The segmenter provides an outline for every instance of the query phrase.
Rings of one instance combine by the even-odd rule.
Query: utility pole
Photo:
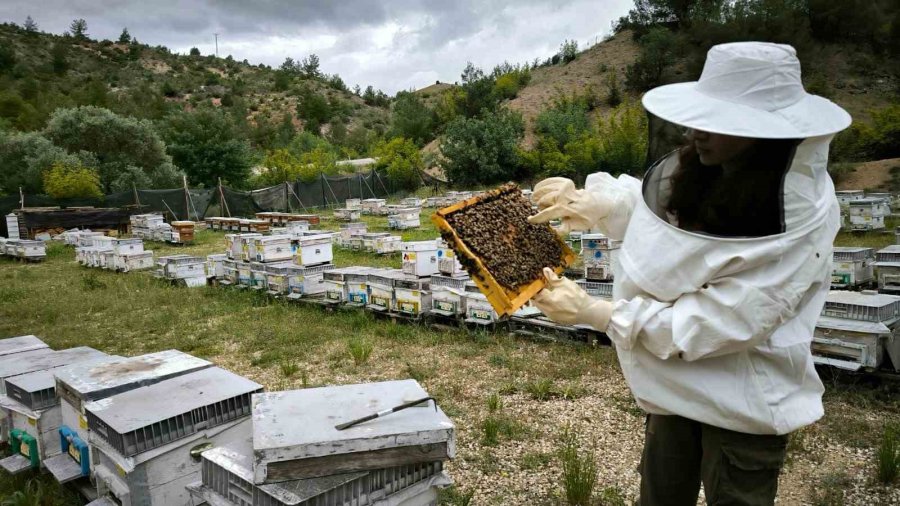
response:
[[[215,52],[217,59],[218,57],[218,33],[214,33],[215,39]]]

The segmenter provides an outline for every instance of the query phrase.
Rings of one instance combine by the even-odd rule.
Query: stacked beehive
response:
[[[188,287],[201,287],[207,285],[206,263],[202,257],[183,254],[164,256],[157,258],[156,263],[155,277],[182,284]]]
[[[46,247],[44,241],[8,238],[0,238],[0,255],[15,258],[26,261],[37,262],[44,260],[46,257]]]
[[[392,210],[388,217],[388,226],[392,229],[403,230],[421,227],[420,219],[421,207],[403,207]]]
[[[130,217],[132,235],[141,239],[178,244],[192,242],[194,238],[195,222],[191,221],[174,221],[170,224],[165,223],[162,214],[149,213],[151,214],[137,214]]]
[[[84,266],[124,272],[149,269],[153,268],[154,264],[153,252],[144,250],[143,240],[138,238],[129,238],[121,239],[110,237],[97,233],[87,233],[76,236],[76,261]]]
[[[442,317],[456,318],[466,316],[466,303],[467,293],[464,286],[471,281],[468,274],[459,262],[455,252],[447,244],[443,239],[439,238],[435,241],[437,248],[437,255],[438,273],[431,276],[430,284],[432,292],[432,305],[430,313]]]

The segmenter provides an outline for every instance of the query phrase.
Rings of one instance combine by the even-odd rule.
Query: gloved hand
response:
[[[578,324],[586,324],[601,332],[605,332],[609,323],[612,311],[612,304],[604,300],[591,297],[572,280],[558,277],[550,268],[544,268],[544,274],[548,282],[546,287],[532,298],[535,306],[545,315],[555,322],[567,325]]]
[[[546,223],[553,219],[560,218],[562,223],[558,233],[565,234],[575,230],[587,230],[600,220],[608,216],[612,208],[612,204],[585,190],[577,190],[573,181],[567,178],[557,177],[552,177],[539,182],[535,187],[532,196],[541,211],[533,216],[529,217],[529,223]]]

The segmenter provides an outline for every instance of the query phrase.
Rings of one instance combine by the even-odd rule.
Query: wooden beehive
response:
[[[448,244],[457,254],[481,292],[485,295],[491,305],[501,317],[511,315],[547,285],[544,276],[539,276],[528,283],[520,285],[514,289],[501,285],[487,268],[485,262],[475,254],[448,221],[448,216],[465,208],[473,207],[493,199],[505,193],[520,191],[514,184],[507,184],[496,189],[440,209],[432,216],[432,220],[441,232]],[[560,275],[575,259],[575,254],[567,244],[554,233],[553,237],[559,242],[562,250],[562,258],[553,271]],[[494,223],[490,226],[495,230],[501,230],[508,224]],[[522,251],[521,255],[528,255],[529,251]]]

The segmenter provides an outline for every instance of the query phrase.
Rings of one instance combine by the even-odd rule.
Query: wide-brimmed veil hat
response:
[[[827,99],[806,92],[801,82],[801,67],[794,48],[789,45],[759,42],[739,42],[713,46],[708,52],[702,73],[698,81],[665,85],[651,90],[643,96],[642,103],[649,112],[667,121],[698,130],[735,136],[758,138],[793,138],[798,139],[833,134],[849,126],[852,118],[844,109]]]

